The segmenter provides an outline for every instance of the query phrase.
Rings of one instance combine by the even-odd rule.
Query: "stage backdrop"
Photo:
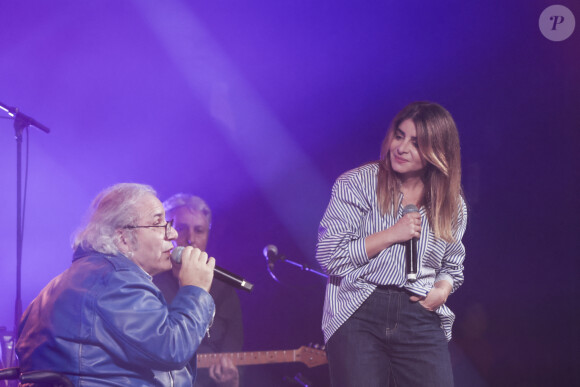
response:
[[[571,385],[580,382],[572,367],[578,364],[578,226],[580,77],[580,4],[573,0],[557,1],[571,13],[541,13],[554,2],[537,0],[471,2],[459,1],[158,1],[152,0],[46,1],[4,0],[0,5],[0,102],[16,107],[51,129],[49,135],[33,127],[23,135],[23,182],[26,186],[21,295],[25,308],[45,284],[71,264],[70,240],[95,194],[118,181],[152,184],[162,200],[179,191],[203,196],[215,212],[208,250],[221,265],[255,283],[254,293],[242,295],[247,350],[287,349],[322,340],[320,327],[325,279],[280,261],[274,268],[281,282],[275,282],[268,274],[262,248],[272,243],[289,259],[320,271],[314,258],[318,224],[329,200],[332,183],[342,172],[378,158],[380,144],[393,115],[412,100],[431,100],[441,103],[456,117],[462,144],[463,183],[469,208],[464,286],[448,300],[457,317],[451,348],[458,386],[497,385]],[[12,331],[16,288],[16,145],[12,120],[0,110],[0,325]],[[298,373],[322,386],[327,383],[325,366],[310,370],[295,364],[247,371],[247,375],[283,383]]]

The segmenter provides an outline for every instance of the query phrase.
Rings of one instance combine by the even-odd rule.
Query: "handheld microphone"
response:
[[[253,284],[248,282],[243,278],[224,269],[216,265],[214,268],[214,276],[219,279],[231,286],[251,292],[253,288]],[[186,249],[182,246],[176,246],[171,252],[171,258],[175,263],[181,264],[183,250]]]
[[[417,238],[413,238],[406,242],[405,254],[406,260],[406,264],[407,280],[411,281],[415,281],[417,278],[418,256],[417,247]],[[402,216],[404,216],[409,213],[419,212],[418,208],[412,204],[404,206]]]

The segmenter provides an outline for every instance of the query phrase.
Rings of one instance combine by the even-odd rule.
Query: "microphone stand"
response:
[[[268,271],[271,276],[276,282],[280,282],[273,272],[274,266],[277,261],[285,262],[294,266],[299,267],[303,271],[309,272],[320,276],[324,278],[328,278],[329,277],[325,274],[313,269],[306,265],[302,264],[289,260],[283,255],[276,255],[275,257],[267,260],[267,267]]]
[[[22,196],[22,134],[25,129],[32,125],[49,134],[50,129],[28,116],[20,112],[18,108],[12,107],[0,102],[0,109],[6,111],[10,116],[14,118],[14,126],[17,149],[17,172],[16,176],[17,194],[17,219],[16,254],[17,265],[16,266],[16,288],[15,315],[13,335],[13,345],[17,342],[18,326],[22,313],[21,284],[22,251],[23,241],[23,235]]]

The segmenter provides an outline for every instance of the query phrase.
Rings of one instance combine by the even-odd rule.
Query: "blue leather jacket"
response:
[[[22,371],[49,370],[64,373],[75,385],[92,386],[112,385],[137,386],[192,386],[196,371],[189,364],[210,325],[215,312],[214,301],[208,293],[199,287],[191,286],[181,287],[172,303],[168,305],[158,288],[153,284],[151,276],[123,255],[112,256],[79,249],[75,252],[72,265],[49,283],[31,303],[24,314],[19,327],[19,338],[16,349]]]

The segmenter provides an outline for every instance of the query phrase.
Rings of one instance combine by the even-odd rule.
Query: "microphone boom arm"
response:
[[[301,268],[302,271],[310,272],[325,278],[329,277],[325,274],[313,269],[308,266],[304,264],[297,263],[287,259],[283,259],[282,261],[295,266]]]
[[[267,261],[267,269],[272,278],[277,282],[280,282],[276,276],[273,271],[275,263],[278,261],[282,261],[292,265],[298,267],[303,271],[310,272],[315,274],[324,278],[328,278],[327,275],[311,268],[307,265],[298,263],[287,259],[284,255],[278,253],[277,247],[273,245],[268,245],[263,249],[263,253]]]

